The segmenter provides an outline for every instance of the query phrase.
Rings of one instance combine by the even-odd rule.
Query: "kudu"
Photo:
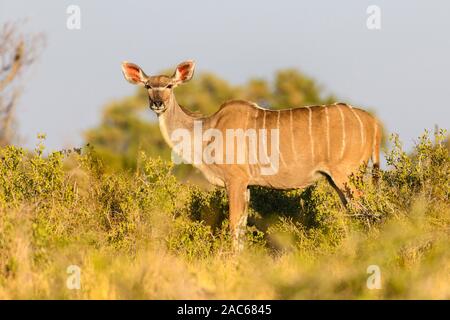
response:
[[[148,92],[150,108],[157,114],[162,135],[173,150],[176,143],[175,133],[181,129],[193,134],[199,124],[204,132],[214,130],[216,134],[200,140],[201,150],[206,149],[223,137],[227,138],[227,146],[219,146],[233,159],[237,151],[244,150],[244,156],[240,161],[215,162],[207,161],[193,162],[212,184],[226,188],[229,201],[230,227],[235,247],[242,248],[242,238],[247,221],[247,210],[249,198],[248,186],[254,185],[280,189],[305,188],[324,175],[337,192],[344,205],[349,191],[347,183],[350,175],[358,170],[361,164],[366,163],[371,159],[375,170],[379,167],[379,154],[381,131],[378,121],[367,112],[342,103],[319,106],[311,106],[282,110],[272,110],[264,109],[251,102],[240,100],[226,101],[212,116],[203,116],[189,111],[177,103],[173,90],[178,85],[192,79],[195,65],[193,61],[187,61],[178,65],[173,76],[147,76],[137,65],[123,61],[122,70],[126,79],[133,84],[144,86]],[[272,153],[276,153],[278,158],[268,164],[272,168],[275,161],[275,170],[263,173],[268,166],[267,157],[255,157],[255,144],[250,141],[252,137],[260,137],[260,148],[271,146]],[[238,134],[228,136],[229,129],[241,133],[240,145],[228,147],[229,140],[239,139]],[[269,141],[264,135],[256,135],[255,132],[266,133],[268,129],[276,132]],[[193,154],[199,153],[193,148]]]

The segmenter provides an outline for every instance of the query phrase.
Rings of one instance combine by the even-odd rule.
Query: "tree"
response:
[[[19,24],[15,23],[5,23],[0,30],[0,147],[9,144],[16,138],[13,128],[15,124],[14,121],[14,113],[18,98],[20,94],[21,88],[18,84],[18,80],[23,73],[25,69],[34,63],[43,46],[44,38],[42,34],[30,34],[26,35],[19,32]]]
[[[132,169],[136,168],[140,149],[144,150],[151,156],[160,156],[166,159],[169,159],[170,154],[160,133],[157,123],[146,118],[145,111],[149,115],[151,111],[147,109],[148,99],[140,91],[134,96],[130,97],[108,104],[104,109],[101,123],[98,127],[88,130],[85,134],[85,140],[95,147],[97,153],[100,155],[107,166],[116,169]]]
[[[273,94],[274,104],[274,108],[278,109],[283,108],[319,104],[331,103],[335,102],[334,96],[323,97],[321,89],[315,81],[294,69],[284,69],[286,70],[281,70],[276,73],[275,84]]]

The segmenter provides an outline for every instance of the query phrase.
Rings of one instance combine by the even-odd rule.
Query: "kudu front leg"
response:
[[[227,191],[229,202],[230,227],[230,231],[232,236],[233,246],[234,251],[241,251],[244,246],[248,212],[249,192],[247,188],[247,183],[238,182],[234,182],[227,185]]]

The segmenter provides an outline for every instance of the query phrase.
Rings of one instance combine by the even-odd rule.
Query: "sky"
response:
[[[117,2],[102,0],[90,1],[0,0],[0,23],[27,19],[24,32],[43,32],[46,36],[46,46],[37,62],[22,78],[23,92],[17,110],[18,129],[25,146],[34,147],[37,133],[47,133],[46,146],[54,150],[83,144],[82,132],[100,123],[102,107],[108,102],[134,93],[136,88],[126,82],[121,74],[120,63],[125,60],[138,63],[148,75],[175,66],[180,62],[189,59],[196,60],[196,72],[211,71],[234,84],[240,84],[253,77],[272,79],[275,71],[282,68],[296,68],[317,80],[327,93],[333,93],[343,102],[374,110],[390,132],[397,132],[409,149],[425,128],[433,129],[435,125],[450,129],[449,77],[450,73],[450,1],[391,0],[301,1],[232,0],[224,1],[142,1],[132,0]],[[371,4],[380,7],[380,29],[374,30],[367,29],[367,9]],[[65,26],[70,15],[66,11],[71,4],[80,7],[80,29],[71,30]]]

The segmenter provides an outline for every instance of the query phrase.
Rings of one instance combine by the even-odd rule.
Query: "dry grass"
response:
[[[232,253],[227,232],[227,203],[221,190],[207,191],[179,184],[170,172],[170,165],[142,156],[142,169],[136,173],[104,173],[101,162],[92,150],[84,150],[82,155],[57,153],[44,158],[40,151],[30,154],[13,147],[1,149],[0,186],[0,299],[344,299],[450,299],[450,269],[449,234],[450,218],[449,155],[438,134],[433,142],[427,137],[421,139],[413,155],[406,155],[396,144],[387,157],[391,169],[382,174],[381,184],[377,187],[361,176],[353,181],[364,193],[351,210],[343,210],[333,192],[323,182],[308,190],[277,193],[255,188],[246,250],[238,255]],[[369,265],[378,265],[381,272],[381,289],[370,290],[367,286]],[[66,272],[70,265],[79,266],[81,273],[81,289],[71,291],[66,284],[71,275]]]

